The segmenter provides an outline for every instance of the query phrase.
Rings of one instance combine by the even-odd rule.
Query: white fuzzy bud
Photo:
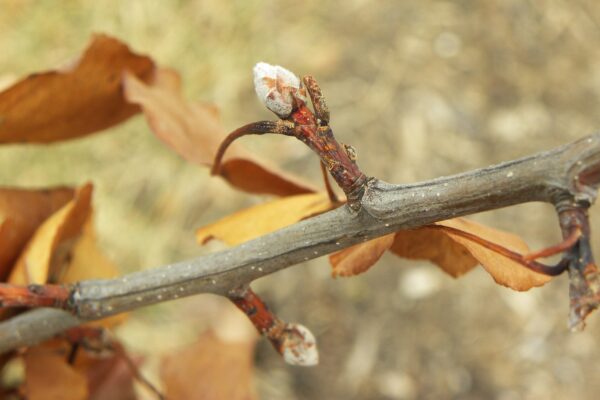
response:
[[[281,118],[287,118],[293,111],[295,97],[305,101],[306,97],[305,92],[298,77],[290,71],[280,66],[276,66],[261,62],[256,64],[253,70],[254,74],[254,82],[256,93],[265,106]]]
[[[284,334],[284,339],[281,345],[281,353],[286,363],[299,366],[313,366],[318,364],[319,360],[319,356],[315,337],[305,326],[292,323],[287,325]]]

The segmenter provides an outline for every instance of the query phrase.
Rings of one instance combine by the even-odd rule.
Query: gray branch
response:
[[[73,313],[55,309],[38,309],[21,314],[0,324],[0,353],[22,346],[35,344],[82,323],[153,304],[199,293],[212,293],[224,295],[259,278],[290,266],[346,248],[355,244],[400,230],[418,227],[438,221],[527,202],[539,201],[553,203],[557,208],[576,203],[592,204],[595,198],[597,186],[600,182],[600,133],[550,151],[539,153],[529,157],[461,174],[410,185],[393,185],[374,179],[369,179],[358,213],[344,206],[224,251],[189,260],[123,276],[115,279],[82,281],[77,284],[72,297]]]

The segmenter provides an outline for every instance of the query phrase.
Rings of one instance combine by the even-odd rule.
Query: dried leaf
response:
[[[22,285],[35,283],[40,284],[60,281],[60,276],[68,262],[72,248],[91,212],[91,204],[92,184],[86,184],[76,192],[75,197],[49,218],[39,227],[18,260],[9,278],[9,283]]]
[[[437,229],[423,227],[418,229],[401,231],[397,232],[391,251],[398,256],[410,259],[417,259],[428,260],[440,267],[444,271],[455,278],[463,275],[478,265],[478,261],[463,245],[456,241],[446,233]]]
[[[518,263],[505,257],[470,240],[448,232],[448,236],[459,244],[463,245],[493,278],[499,284],[521,292],[534,287],[541,286],[551,280],[551,277],[531,271]],[[463,218],[458,218],[437,223],[438,225],[450,227],[470,233],[500,245],[521,254],[529,254],[529,249],[526,243],[516,235],[488,227]]]
[[[82,234],[73,247],[71,254],[71,260],[60,280],[61,283],[71,283],[88,279],[99,279],[112,278],[119,275],[119,271],[115,265],[101,252],[97,245],[92,219],[89,217],[82,230]]]
[[[196,233],[196,240],[202,244],[214,238],[231,245],[242,243],[292,224],[302,219],[331,209],[332,205],[327,195],[323,193],[315,193],[287,197],[270,201],[232,214],[214,223],[199,229]]]
[[[107,258],[98,247],[93,226],[93,220],[90,216],[82,229],[82,233],[73,245],[69,256],[70,262],[64,267],[59,279],[60,283],[72,283],[83,280],[92,279],[106,279],[118,276],[120,272],[113,262]],[[121,313],[101,320],[88,322],[87,325],[98,326],[109,328],[116,326],[123,322],[128,318],[128,314]]]
[[[56,337],[34,347],[29,348],[25,354],[35,360],[39,357],[51,356],[57,360],[56,364],[63,369],[67,366],[69,370],[76,373],[85,380],[87,395],[86,399],[103,400],[132,400],[137,398],[135,394],[134,383],[136,379],[134,370],[130,368],[126,359],[125,351],[120,343],[112,341],[103,343],[104,338],[98,341],[92,339],[86,343],[94,344],[90,347],[96,350],[87,350],[85,346],[79,347],[75,353],[71,354],[73,347],[73,342],[63,338]],[[95,329],[84,328],[76,336],[71,335],[72,341],[76,337],[80,339],[86,337],[86,332],[96,332]],[[66,360],[74,354],[70,363]],[[25,385],[29,384],[26,376]],[[102,347],[104,343],[107,347]]]
[[[66,362],[66,356],[58,352],[54,349],[42,346],[38,346],[28,350],[24,357],[25,365],[25,390],[27,399],[32,400],[71,400],[88,399],[88,391],[86,379],[84,375],[76,370]]]
[[[256,398],[252,386],[253,355],[255,341],[251,340],[235,342],[222,341],[211,332],[207,332],[193,345],[173,354],[169,354],[163,359],[162,368],[162,377],[166,391],[166,397],[170,399],[237,400],[250,400]]]
[[[76,192],[73,199],[49,217],[37,230],[18,259],[9,277],[8,282],[19,285],[51,283],[71,283],[86,279],[105,278],[111,278],[117,276],[119,272],[115,265],[107,259],[97,247],[91,217],[92,209],[91,205],[92,185],[86,184]],[[120,314],[88,324],[105,327],[112,327],[122,322],[127,318],[127,314]],[[4,312],[0,316],[5,316]]]
[[[17,258],[30,238],[41,223],[57,210],[73,198],[74,190],[69,188],[58,188],[35,190],[5,188],[0,190],[0,281],[4,281],[8,275]]]
[[[181,95],[179,77],[175,71],[163,69],[157,71],[154,81],[147,85],[129,73],[125,76],[125,96],[130,102],[140,105],[153,132],[165,143],[188,161],[204,166],[211,166],[217,150],[226,133],[212,107],[207,105],[187,102]],[[238,188],[249,192],[274,194],[283,196],[314,192],[314,187],[283,171],[263,160],[251,155],[235,142],[229,149],[222,166],[222,176],[230,183]]]
[[[122,75],[125,70],[143,80],[149,80],[154,69],[153,61],[147,57],[133,53],[126,45],[113,38],[103,35],[96,35],[76,65],[66,70],[44,72],[30,75],[0,93],[0,143],[29,142],[46,143],[78,137],[104,129],[121,122],[139,111],[138,107],[125,101],[122,91]]]
[[[90,392],[89,399],[98,400],[133,400],[137,398],[135,394],[134,385],[135,379],[131,370],[124,359],[117,354],[102,357],[80,350],[74,363],[74,368],[86,377],[89,391]]]
[[[463,218],[458,218],[435,223],[436,228],[426,226],[416,229],[402,231],[366,242],[341,251],[330,256],[334,276],[353,276],[366,271],[379,259],[384,251],[389,249],[398,256],[410,259],[423,259],[431,261],[453,277],[459,277],[474,268],[477,264],[481,264],[497,283],[519,291],[527,290],[536,286],[540,286],[549,281],[550,277],[531,271],[520,264],[467,238],[455,234],[449,229],[444,230],[444,227],[452,228],[475,235],[490,242],[495,243],[521,254],[527,254],[529,250],[525,242],[516,235],[488,227]]]
[[[384,252],[390,248],[394,242],[395,234],[389,234],[345,249],[330,256],[330,261],[332,268],[332,276],[353,276],[365,272],[380,259]]]

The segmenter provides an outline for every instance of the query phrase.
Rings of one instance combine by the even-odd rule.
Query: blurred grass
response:
[[[187,97],[217,103],[227,129],[270,116],[254,98],[250,68],[259,60],[280,64],[300,74],[313,74],[321,83],[332,112],[332,125],[339,139],[358,148],[360,164],[368,174],[393,182],[410,182],[463,171],[547,149],[589,134],[600,127],[597,105],[600,95],[600,7],[593,1],[425,1],[421,2],[315,1],[135,1],[69,2],[0,0],[0,86],[24,75],[66,63],[82,50],[93,32],[108,32],[181,73]],[[566,330],[567,282],[564,276],[546,287],[521,295],[496,286],[479,270],[455,282],[430,266],[386,257],[379,266],[360,278],[330,281],[325,258],[263,279],[255,285],[284,319],[302,321],[319,335],[322,363],[317,369],[301,370],[285,366],[263,342],[258,351],[259,387],[263,399],[477,398],[514,399],[594,398],[600,388],[597,338],[600,327],[594,315],[586,332],[572,336]],[[218,180],[208,179],[207,172],[182,161],[153,137],[141,117],[109,131],[75,141],[41,147],[13,145],[0,147],[0,184],[38,187],[94,181],[97,222],[102,245],[125,271],[146,268],[210,251],[193,243],[194,228],[263,198],[235,192]],[[146,350],[150,364],[157,365],[156,353],[190,340],[204,322],[194,320],[193,310],[201,300],[187,299],[141,311],[121,335],[137,349]],[[525,205],[476,216],[479,220],[522,234],[534,248],[558,240],[558,229],[550,206]],[[244,139],[249,147],[298,173],[319,181],[318,162],[302,145],[284,137]],[[600,224],[594,208],[593,227]]]

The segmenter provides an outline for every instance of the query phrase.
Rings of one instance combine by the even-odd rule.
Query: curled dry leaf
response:
[[[19,285],[53,283],[71,283],[81,280],[99,278],[109,278],[117,276],[119,272],[115,265],[98,249],[93,231],[91,198],[93,189],[91,184],[87,184],[76,191],[73,199],[54,213],[36,230],[13,268],[8,280],[9,283]],[[107,327],[113,326],[121,322],[127,317],[124,313],[91,324]]]
[[[41,346],[29,349],[24,356],[25,366],[25,388],[26,398],[30,400],[83,400],[89,398],[87,382],[85,375],[81,372],[75,369],[66,362],[66,354],[53,347]]]
[[[96,35],[87,49],[75,65],[65,70],[43,72],[31,75],[13,85],[0,93],[0,143],[31,142],[46,143],[78,137],[118,124],[138,112],[140,108],[125,101],[122,91],[122,74],[127,71],[142,80],[149,80],[154,69],[154,63],[150,58],[133,53],[126,45],[115,39],[104,35]]]
[[[549,281],[551,277],[531,271],[520,264],[467,238],[458,235],[446,227],[455,229],[475,235],[521,254],[529,254],[529,249],[525,242],[516,235],[488,227],[463,218],[457,218],[436,223],[435,227],[427,226],[416,229],[403,231],[354,246],[337,253],[330,257],[334,275],[349,276],[364,272],[374,264],[385,250],[389,249],[398,256],[411,259],[423,259],[431,261],[453,277],[459,277],[480,263],[498,284],[521,291],[540,286]]]
[[[232,214],[214,223],[197,230],[196,235],[197,241],[202,244],[214,238],[231,245],[239,244],[287,226],[313,215],[329,210],[334,207],[325,192],[292,196],[273,200]]]
[[[172,70],[162,69],[157,71],[152,83],[145,83],[132,74],[127,74],[125,78],[125,95],[128,101],[141,106],[151,129],[166,144],[187,160],[202,166],[211,166],[218,147],[227,134],[212,107],[208,105],[188,102],[181,96],[178,74]],[[248,192],[272,194],[283,196],[314,192],[315,188],[295,177],[280,170],[266,161],[251,155],[238,144],[233,144],[222,165],[221,174],[229,183],[238,188]]]
[[[117,270],[96,247],[91,219],[91,206],[92,184],[87,184],[76,191],[68,189],[58,189],[46,192],[45,197],[39,192],[13,191],[8,192],[11,196],[0,197],[0,209],[8,211],[14,220],[18,215],[19,206],[11,203],[17,198],[28,201],[20,207],[31,207],[31,220],[25,220],[21,224],[30,237],[23,237],[23,241],[30,239],[15,265],[9,279],[10,283],[21,285],[33,283],[43,284],[48,282],[67,283],[84,279],[113,277],[118,274]],[[42,399],[135,398],[131,396],[111,397],[102,397],[96,394],[109,393],[117,393],[106,389],[113,385],[101,382],[128,378],[131,389],[131,373],[124,376],[122,362],[108,362],[106,358],[100,358],[88,355],[86,367],[80,366],[75,368],[68,364],[66,356],[68,350],[67,341],[57,339],[29,349],[25,356],[26,371],[25,391],[29,399]],[[127,315],[119,315],[93,323],[104,327],[113,326],[122,321]],[[126,393],[125,386],[121,385],[118,394],[133,394],[131,390]],[[97,374],[101,371],[104,375],[98,379]],[[2,310],[1,316],[7,315],[6,310]],[[48,217],[42,224],[41,219]]]
[[[58,188],[35,190],[4,188],[0,190],[0,281],[5,281],[19,255],[39,225],[53,213],[66,204],[74,195],[74,190],[69,188]]]
[[[201,336],[196,343],[177,352],[167,355],[163,360],[161,373],[167,398],[171,399],[238,400],[250,400],[256,398],[252,386],[253,358],[255,339],[251,339],[239,341],[226,341],[217,337],[213,332],[207,332]]]
[[[84,225],[91,212],[91,202],[92,188],[91,184],[86,184],[76,192],[74,198],[51,216],[39,227],[18,260],[9,278],[9,283],[22,285],[31,284],[41,284],[60,281],[61,274],[65,272],[65,267],[68,263],[73,246],[81,233]]]

